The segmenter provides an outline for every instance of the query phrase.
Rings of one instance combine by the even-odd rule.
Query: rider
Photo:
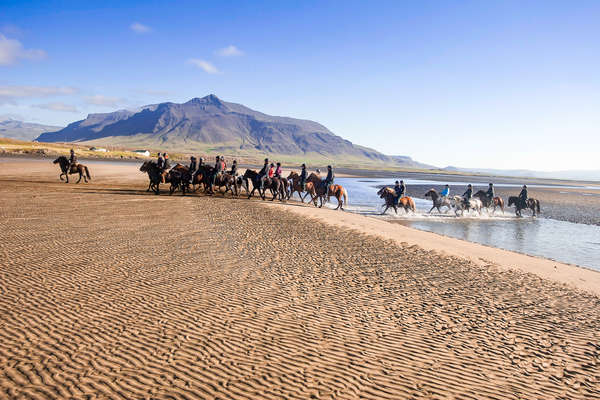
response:
[[[197,166],[196,158],[193,156],[190,157],[189,174],[189,180],[191,185],[193,182],[193,178],[195,174]]]
[[[495,196],[495,192],[494,188],[493,183],[489,183],[489,185],[488,189],[486,193],[486,196],[491,204],[492,203]]]
[[[524,208],[526,208],[527,207],[526,202],[527,204],[528,197],[527,186],[525,185],[523,185],[522,189],[518,197],[521,203],[521,207]]]
[[[273,178],[275,173],[275,165],[272,163],[271,162],[268,172],[268,176],[269,178]]]
[[[221,171],[224,172],[226,171],[226,163],[224,157],[225,156],[220,156],[220,160],[222,165],[221,167]]]
[[[74,149],[70,149],[70,152],[69,163],[67,167],[67,173],[69,173],[71,169],[71,167],[77,164],[77,158],[75,154]]]
[[[303,163],[301,167],[300,181],[300,185],[302,189],[302,191],[306,191],[306,187],[307,171],[305,163]]]
[[[280,178],[281,178],[282,169],[281,167],[281,163],[279,162],[277,162],[276,167],[274,174],[275,177]]]
[[[164,162],[163,169],[167,170],[170,166],[170,162],[168,154],[165,151],[163,154]]]
[[[268,158],[265,158],[264,160],[264,164],[261,170],[259,171],[258,176],[260,184],[260,189],[262,190],[264,187],[264,180],[266,175],[267,175],[269,167],[269,162]]]
[[[233,160],[232,164],[231,169],[229,172],[229,174],[236,178],[237,174],[237,160]]]
[[[405,191],[405,187],[404,184],[396,180],[395,183],[394,190],[396,194],[395,198],[394,196],[394,201],[395,205],[397,205],[400,198],[401,198]]]
[[[324,182],[325,184],[325,195],[328,195],[330,186],[334,184],[335,175],[334,175],[331,164],[327,166],[328,172]]]
[[[162,172],[162,171],[164,164],[164,160],[160,152],[158,152],[157,165],[158,169]]]
[[[463,197],[466,207],[470,207],[470,199],[472,198],[473,190],[471,183],[470,185],[469,183],[467,189],[464,194],[463,192]]]
[[[222,172],[223,162],[222,164],[221,158],[220,156],[216,156],[216,159],[214,169],[212,176],[212,185],[213,187],[216,183],[217,176]],[[211,193],[212,191],[212,186],[211,188]]]
[[[440,195],[443,197],[448,197],[450,193],[450,189],[448,184],[446,184],[444,188],[441,192]]]

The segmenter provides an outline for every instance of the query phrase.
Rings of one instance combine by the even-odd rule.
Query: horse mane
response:
[[[482,190],[478,190],[473,196],[482,195],[487,195],[486,191]]]

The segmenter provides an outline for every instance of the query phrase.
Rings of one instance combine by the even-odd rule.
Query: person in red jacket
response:
[[[271,178],[273,178],[275,170],[275,167],[273,163],[271,163],[270,166],[268,173],[268,177]]]

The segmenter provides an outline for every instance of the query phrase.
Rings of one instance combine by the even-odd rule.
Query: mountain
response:
[[[145,147],[183,151],[202,151],[234,154],[263,155],[273,154],[289,158],[336,159],[391,163],[395,166],[404,166],[402,162],[369,148],[356,145],[334,134],[321,124],[313,121],[267,115],[242,105],[223,101],[213,94],[202,98],[194,98],[185,103],[179,104],[169,102],[145,106],[133,111],[125,110],[101,114],[90,114],[85,120],[77,121],[58,131],[43,133],[36,140],[44,142],[66,141],[73,142],[90,142],[95,144]]]
[[[600,181],[600,170],[575,170],[553,171],[540,171],[521,169],[511,169],[507,170],[497,169],[475,168],[461,168],[452,166],[449,166],[442,169],[451,172],[484,174],[494,176],[504,176],[530,178],[555,179],[589,181]]]
[[[63,127],[44,125],[35,123],[31,123],[9,119],[10,120],[0,121],[0,137],[29,141],[34,139],[44,133],[44,132],[55,131]]]

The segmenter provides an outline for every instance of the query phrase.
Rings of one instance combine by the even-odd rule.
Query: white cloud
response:
[[[241,56],[245,53],[236,47],[237,46],[231,45],[227,46],[227,47],[220,49],[216,51],[217,55],[225,57],[228,57]]]
[[[15,85],[10,86],[0,86],[0,104],[14,103],[17,98],[35,98],[46,97],[75,94],[78,90],[72,87],[37,86]]]
[[[24,49],[21,43],[15,39],[10,39],[1,34],[0,35],[0,66],[6,66],[15,64],[19,59],[38,60],[42,59],[46,57],[46,52],[38,49]]]
[[[79,112],[77,108],[75,106],[60,102],[51,102],[53,103],[48,103],[42,104],[32,105],[32,107],[48,110],[55,111],[67,112],[71,112],[75,113]]]
[[[142,24],[138,22],[135,22],[130,25],[130,29],[136,33],[141,34],[148,33],[152,31],[152,29],[148,26]]]
[[[214,65],[207,61],[199,59],[189,59],[188,62],[189,63],[201,69],[210,74],[217,74],[221,72],[214,66]]]
[[[123,102],[122,98],[106,96],[102,95],[94,95],[92,96],[88,96],[83,99],[87,102],[86,103],[94,105],[112,107],[119,105]]]

